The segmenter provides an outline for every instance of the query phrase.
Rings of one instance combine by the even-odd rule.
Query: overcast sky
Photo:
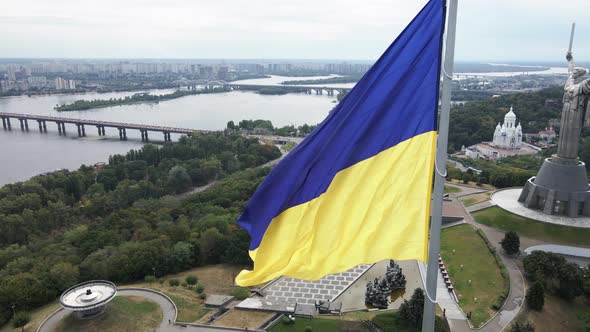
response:
[[[373,60],[377,58],[425,4],[425,0],[164,0],[2,0],[0,6],[0,57],[135,58],[241,58],[264,59],[296,58],[309,59],[348,59]],[[577,21],[577,28],[574,52],[578,60],[590,61],[590,0],[460,0],[456,59],[466,61],[561,61],[567,49],[571,21]]]

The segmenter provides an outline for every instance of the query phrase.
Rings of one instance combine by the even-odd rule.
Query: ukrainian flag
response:
[[[371,263],[386,259],[425,261],[427,256],[428,229],[436,135],[436,126],[441,54],[445,9],[444,0],[431,0],[420,12],[358,83],[318,127],[266,176],[237,221],[251,236],[250,255],[254,262],[253,271],[243,270],[235,280],[241,286],[257,285],[281,276],[287,276],[308,280],[316,280],[328,274],[344,271],[362,263]]]

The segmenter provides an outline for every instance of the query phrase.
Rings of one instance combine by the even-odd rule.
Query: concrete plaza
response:
[[[590,228],[590,217],[582,217],[572,218],[561,215],[549,215],[545,214],[541,211],[527,208],[518,201],[522,188],[510,188],[496,191],[491,197],[492,202],[496,205],[505,210],[520,216],[538,221],[560,225],[573,227]]]

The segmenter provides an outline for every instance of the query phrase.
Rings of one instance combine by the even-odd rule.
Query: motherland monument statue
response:
[[[545,160],[536,177],[529,179],[522,191],[518,200],[529,208],[542,210],[545,214],[564,215],[569,217],[590,216],[590,189],[587,178],[585,164],[579,160],[578,153],[581,131],[589,116],[590,83],[590,79],[582,79],[589,71],[584,68],[576,67],[572,52],[573,39],[575,28],[574,23],[570,40],[570,47],[566,57],[568,64],[568,77],[564,88],[563,107],[561,116],[559,137],[557,154]]]

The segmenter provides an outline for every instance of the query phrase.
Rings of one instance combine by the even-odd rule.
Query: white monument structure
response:
[[[509,112],[505,115],[503,124],[498,123],[495,130],[493,138],[493,145],[499,148],[508,149],[520,149],[522,146],[522,139],[523,135],[522,128],[520,122],[516,127],[516,116],[511,107]]]
[[[97,280],[82,283],[74,286],[66,290],[60,297],[60,304],[65,310],[76,312],[79,318],[93,318],[103,313],[108,303],[116,296],[117,290],[115,284],[109,281]]]

